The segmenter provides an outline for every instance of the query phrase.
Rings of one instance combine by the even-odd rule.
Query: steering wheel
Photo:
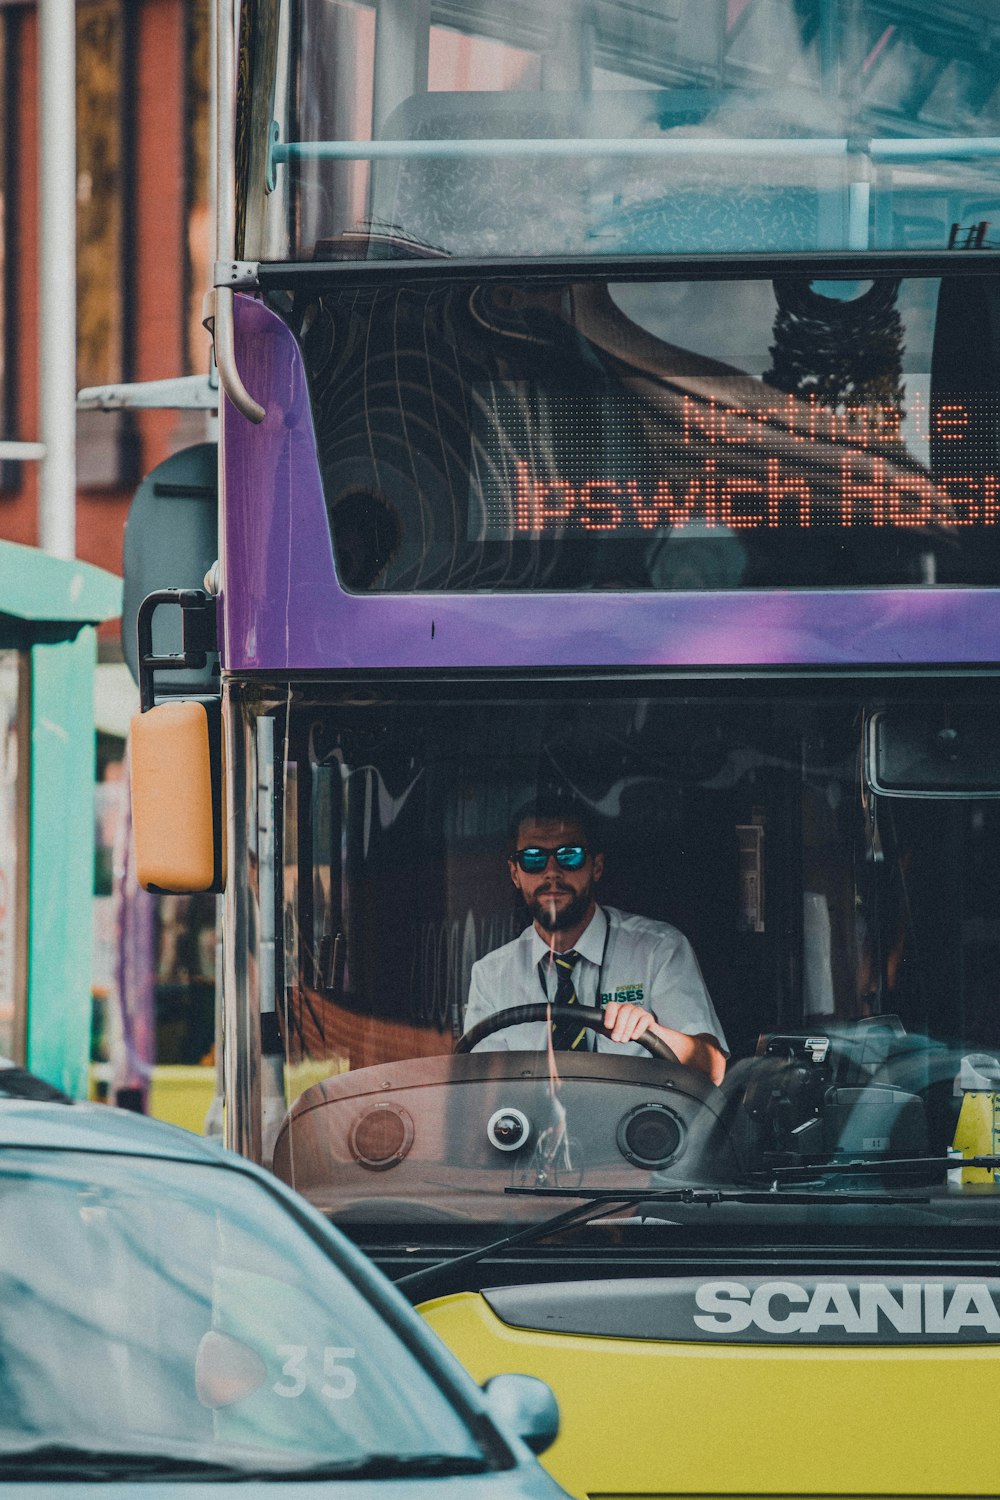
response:
[[[459,1039],[454,1048],[455,1053],[467,1053],[487,1037],[510,1026],[531,1022],[551,1020],[575,1022],[596,1032],[606,1035],[603,1011],[597,1008],[578,1005],[552,1005],[539,1001],[505,1009],[486,1018],[474,1026]],[[679,1063],[676,1055],[670,1046],[658,1036],[647,1032],[636,1039],[651,1055],[665,1061]]]

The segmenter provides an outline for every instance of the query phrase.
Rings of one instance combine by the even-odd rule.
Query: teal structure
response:
[[[57,559],[33,548],[0,541],[0,649],[19,652],[20,699],[19,738],[29,751],[18,750],[17,792],[21,838],[18,887],[18,1002],[14,1020],[14,1060],[75,1097],[87,1096],[91,1032],[92,925],[95,834],[94,786],[95,756],[94,686],[97,657],[97,624],[121,615],[122,582],[115,575],[83,562]]]

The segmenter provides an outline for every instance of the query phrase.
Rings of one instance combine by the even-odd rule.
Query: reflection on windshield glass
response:
[[[821,1196],[879,1194],[918,1194],[944,1223],[990,1213],[993,1139],[976,1099],[1000,1076],[997,919],[999,801],[967,794],[958,765],[954,797],[882,796],[864,776],[863,739],[873,711],[899,695],[873,689],[872,697],[623,696],[618,692],[444,702],[302,703],[289,721],[287,786],[312,809],[285,866],[285,1007],[282,1025],[292,1109],[272,1143],[275,1168],[330,1212],[361,1218],[496,1223],[550,1213],[525,1191],[593,1193],[775,1186]],[[940,731],[950,710],[910,697],[902,721]],[[956,1168],[950,1150],[986,1160]],[[661,1217],[686,1215],[682,1196]],[[955,723],[968,722],[969,706],[954,705]]]

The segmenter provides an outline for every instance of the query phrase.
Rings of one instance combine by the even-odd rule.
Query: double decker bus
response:
[[[478,1378],[519,1367],[553,1386],[564,1425],[545,1462],[574,1495],[969,1495],[996,1491],[990,1429],[1000,1330],[1000,703],[1000,297],[1000,30],[987,0],[243,0],[235,33],[224,7],[218,37],[222,186],[213,333],[222,384],[219,559],[204,590],[158,591],[139,611],[144,712],[134,728],[134,815],[141,877],[156,889],[225,889],[223,1053],[226,1139],[300,1190],[386,1269]],[[714,1081],[659,1046],[553,1049],[549,991],[495,993],[487,1026],[465,1021],[473,966],[529,925],[511,875],[509,826],[525,803],[557,792],[584,810],[600,905],[685,934],[714,1007],[726,1072]],[[645,1003],[643,974],[621,972],[584,1020],[605,1043],[604,1005]],[[183,619],[180,651],[154,650],[152,619]]]

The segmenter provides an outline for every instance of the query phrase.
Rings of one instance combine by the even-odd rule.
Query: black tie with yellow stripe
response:
[[[552,957],[558,974],[558,979],[553,1004],[557,1006],[569,1006],[579,1003],[573,980],[573,970],[581,956],[574,950],[569,950],[564,953],[554,953]],[[555,1050],[589,1050],[587,1027],[581,1027],[568,1020],[555,1020],[552,1024],[552,1045]],[[543,966],[547,960],[542,960]]]

